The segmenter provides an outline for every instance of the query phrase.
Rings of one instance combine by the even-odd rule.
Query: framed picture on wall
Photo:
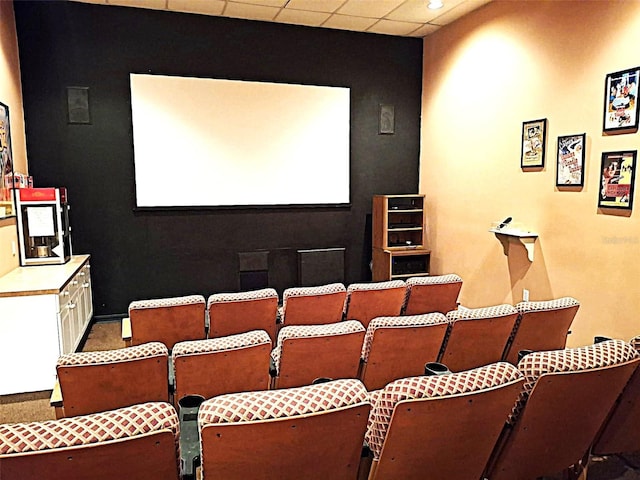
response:
[[[0,219],[14,215],[13,198],[12,194],[13,182],[13,162],[11,146],[9,111],[9,107],[0,101]]]
[[[521,162],[521,168],[536,167],[544,167],[545,155],[546,133],[546,127],[547,119],[542,119],[523,122],[522,129]]]
[[[629,151],[607,152],[602,153],[601,171],[601,179],[599,193],[598,207],[607,208],[615,208],[631,210],[633,203],[637,150],[631,150]]]
[[[556,186],[583,186],[584,182],[584,173],[585,153],[586,133],[571,135],[559,136],[557,142],[557,157]]]
[[[638,81],[640,77],[640,67],[636,67],[631,69],[608,74],[605,81],[603,129],[604,132],[613,132],[627,130],[631,131],[638,128],[639,112],[637,102],[637,93]]]

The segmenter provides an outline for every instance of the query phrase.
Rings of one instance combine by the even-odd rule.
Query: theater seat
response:
[[[399,378],[423,374],[425,363],[436,361],[448,326],[448,319],[441,313],[393,317],[381,317],[375,318],[369,323],[362,348],[361,357],[361,368],[359,376],[369,391],[382,388],[388,383]]]
[[[348,320],[357,320],[366,328],[373,318],[384,316],[396,316],[400,315],[406,294],[406,286],[404,281],[400,280],[390,280],[392,281],[365,283],[353,283],[348,286],[345,302],[343,319]]]
[[[0,425],[0,479],[5,480],[112,480],[116,479],[139,480],[179,480],[178,432],[179,424],[175,409],[168,403],[146,403],[105,412],[51,421]]]
[[[368,479],[383,480],[421,480],[427,478],[447,480],[480,479],[483,471],[510,411],[521,390],[523,378],[515,367],[505,362],[501,362],[463,372],[440,375],[412,377],[397,380],[372,394],[371,399],[373,403],[366,440],[374,456]]]
[[[360,354],[365,334],[365,328],[357,321],[346,321],[338,323],[324,325],[286,326],[280,330],[277,343],[271,354],[274,368],[274,377],[273,384],[274,388],[285,388],[306,385],[319,378],[337,379],[342,378],[357,378],[360,361]]]
[[[175,405],[182,398],[189,395],[197,395],[207,398],[226,393],[267,389],[270,383],[269,369],[272,346],[270,338],[265,331],[258,330],[250,332],[212,339],[177,343],[172,353],[175,383],[174,395]]]
[[[570,469],[578,473],[588,457],[589,450],[612,407],[640,361],[640,356],[631,345],[620,340],[611,340],[583,347],[531,353],[523,357],[518,366],[526,380],[521,394],[510,417],[509,426],[504,430],[500,444],[492,456],[486,477],[495,480],[527,479],[555,475]]]
[[[596,455],[602,455],[640,452],[640,367],[637,367],[618,400],[591,452]],[[640,335],[630,340],[630,344],[640,353]]]
[[[267,332],[274,343],[276,338],[276,324],[278,304],[278,295],[275,289],[271,288],[234,293],[219,293],[209,296],[207,303],[209,318],[209,338],[215,338],[247,332],[254,330],[263,330]]]
[[[346,287],[341,283],[333,283],[320,286],[287,288],[283,293],[283,304],[280,312],[281,324],[286,325],[312,325],[334,323],[341,321],[346,294]]]
[[[206,339],[205,314],[205,298],[199,294],[187,296],[135,301],[130,304],[128,310],[129,317],[123,319],[122,328],[123,337],[128,347],[156,341],[164,343],[170,351],[176,342],[189,340]]]
[[[104,351],[72,353],[63,355],[59,358],[56,367],[59,391],[52,393],[52,404],[56,409],[56,417],[60,418],[99,412],[146,402],[169,402],[168,357],[168,349],[163,343],[151,342],[142,345],[113,350]]]
[[[580,306],[579,302],[571,297],[563,297],[553,300],[529,302],[519,302],[515,307],[519,315],[503,357],[507,361],[515,365],[518,361],[518,352],[525,350],[537,351],[550,350],[556,350],[565,348],[570,326]]]
[[[354,480],[357,475],[370,406],[367,391],[359,380],[348,379],[295,388],[222,395],[206,401],[201,405],[198,416],[201,444],[202,479],[246,480],[255,478],[286,480]]]
[[[455,274],[448,274],[444,275],[413,277],[406,280],[407,291],[405,302],[403,308],[403,315],[413,315],[436,312],[444,314],[456,309],[458,305],[458,297],[463,283],[462,278]]]

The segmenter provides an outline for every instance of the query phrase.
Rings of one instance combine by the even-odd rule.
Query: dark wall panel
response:
[[[372,194],[417,193],[419,155],[422,54],[422,39],[416,39],[119,7],[66,2],[14,2],[20,55],[29,165],[37,186],[66,186],[69,192],[74,252],[92,254],[96,314],[101,315],[125,313],[129,302],[136,299],[238,290],[239,252],[269,251],[269,280],[278,291],[297,283],[296,250],[339,247],[346,249],[345,267],[346,283],[369,280],[368,224]],[[351,206],[343,208],[246,209],[134,212],[133,148],[129,83],[129,73],[148,73],[351,87]],[[90,124],[68,124],[67,87],[89,87]],[[378,106],[382,103],[395,105],[396,134],[378,135]],[[175,158],[176,182],[188,182],[188,172],[181,171],[180,152],[175,150],[170,131],[159,131],[157,141],[166,144],[166,154]]]

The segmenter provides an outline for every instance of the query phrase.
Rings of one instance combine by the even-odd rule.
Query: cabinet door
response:
[[[89,322],[93,315],[92,291],[92,287],[90,271],[90,265],[88,262],[82,269],[79,274],[80,286],[82,290],[82,310],[84,325],[85,327]]]
[[[73,331],[72,318],[67,304],[63,308],[59,314],[60,335],[61,345],[61,352],[64,354],[69,353],[73,351]]]

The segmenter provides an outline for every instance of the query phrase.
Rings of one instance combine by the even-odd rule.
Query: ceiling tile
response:
[[[325,27],[346,30],[361,31],[365,31],[375,23],[377,19],[335,14],[334,14],[321,26]]]
[[[448,10],[441,15],[437,17],[429,22],[438,25],[446,25],[491,1],[492,0],[466,0],[458,5],[449,10]]]
[[[463,0],[443,0],[444,5],[443,8],[435,10],[428,8],[428,0],[406,0],[403,4],[388,14],[385,18],[391,20],[410,22],[418,22],[425,23],[441,15],[446,11],[465,1]]]
[[[267,21],[271,21],[276,17],[280,10],[279,8],[273,7],[248,4],[233,2],[228,2],[223,14],[225,16],[236,18]]]
[[[221,15],[226,3],[224,0],[168,0],[167,6],[168,10],[209,15]]]
[[[236,3],[241,3],[262,6],[278,7],[279,8],[283,7],[287,4],[287,0],[232,0]]]
[[[381,18],[388,14],[403,3],[405,0],[348,0],[343,6],[338,9],[337,13],[344,15],[350,15],[373,18]]]
[[[322,25],[329,17],[331,13],[314,12],[290,9],[289,8],[281,10],[279,15],[276,17],[276,21],[281,22],[301,25],[316,26]]]
[[[333,13],[344,4],[346,0],[290,0],[286,5],[286,9],[308,10],[309,11]]]
[[[422,26],[422,24],[416,23],[400,22],[383,19],[376,23],[370,28],[367,30],[368,32],[402,36],[407,35]]]
[[[108,5],[115,5],[132,7],[152,9],[160,10],[164,10],[166,6],[166,0],[108,0]]]
[[[436,25],[428,24],[426,24],[414,31],[409,34],[410,36],[415,37],[421,38],[426,36],[432,33],[441,28],[440,26]]]

